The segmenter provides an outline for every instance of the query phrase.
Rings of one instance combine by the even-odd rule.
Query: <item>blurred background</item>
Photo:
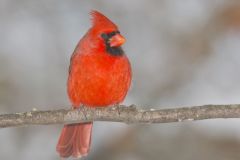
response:
[[[70,0],[66,1],[58,0],[51,1],[45,0],[38,1],[24,0],[0,0],[0,114],[7,113],[28,111],[35,107],[39,110],[57,109],[70,105],[66,92],[66,82],[68,73],[69,59],[79,39],[83,36],[90,26],[89,13],[92,8],[104,13],[118,25],[122,34],[128,39],[124,48],[132,64],[133,72],[133,83],[124,104],[134,104],[145,107],[164,108],[209,104],[217,104],[240,103],[240,1],[224,0],[187,0],[183,1],[175,0],[144,0],[96,1],[90,0],[82,1]],[[157,160],[161,159],[168,160],[201,160],[205,159],[218,160],[240,160],[240,120],[234,119],[227,120],[208,120],[193,122],[162,124],[129,125],[117,123],[103,122],[94,123],[92,147],[88,160]],[[59,160],[55,147],[62,125],[50,125],[48,126],[33,126],[18,128],[8,128],[0,130],[0,159],[17,160],[44,159]]]

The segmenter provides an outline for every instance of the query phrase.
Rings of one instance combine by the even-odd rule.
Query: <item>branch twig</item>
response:
[[[167,109],[153,110],[155,109],[146,110],[138,109],[139,107],[133,105],[129,106],[120,105],[120,106],[93,109],[93,108],[80,107],[78,110],[66,109],[43,111],[34,111],[22,113],[6,114],[0,115],[0,128],[9,127],[15,127],[31,125],[37,125],[60,124],[66,124],[82,122],[97,121],[125,122],[126,123],[162,123],[179,122],[187,120],[191,121],[196,120],[212,119],[221,118],[240,118],[240,104],[233,104],[231,105],[208,105],[189,107]]]

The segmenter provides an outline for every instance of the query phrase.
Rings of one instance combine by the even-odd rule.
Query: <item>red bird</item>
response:
[[[78,44],[72,55],[67,86],[68,95],[74,109],[76,109],[83,105],[90,107],[95,107],[108,106],[118,104],[123,101],[128,91],[131,81],[132,76],[130,63],[121,46],[125,41],[124,37],[120,33],[117,26],[105,16],[97,11],[91,11],[92,21],[92,26]],[[77,158],[88,155],[91,141],[92,122],[89,123],[84,123],[65,125],[62,131],[56,148],[61,157],[67,157],[71,156]]]

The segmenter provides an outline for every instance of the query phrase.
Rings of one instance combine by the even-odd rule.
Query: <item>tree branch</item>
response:
[[[32,111],[23,113],[5,114],[0,115],[0,128],[9,127],[15,127],[31,125],[37,125],[60,124],[66,124],[83,122],[96,121],[109,121],[113,122],[136,123],[164,123],[188,121],[202,120],[206,119],[227,118],[240,118],[240,104],[232,104],[230,105],[208,105],[189,107],[167,109],[163,109],[157,110],[153,109],[147,110],[140,109],[136,105],[127,106],[121,105],[112,107],[102,108],[93,108],[81,107],[76,110],[70,109],[66,109],[43,111]]]

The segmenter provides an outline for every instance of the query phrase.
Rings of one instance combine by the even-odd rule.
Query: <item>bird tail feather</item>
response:
[[[61,157],[66,158],[70,156],[74,157],[75,158],[79,158],[88,154],[90,147],[91,141],[91,137],[92,127],[93,123],[91,122],[89,123],[82,123],[66,125],[64,127],[62,130],[61,134],[56,147],[57,152],[59,153]]]

